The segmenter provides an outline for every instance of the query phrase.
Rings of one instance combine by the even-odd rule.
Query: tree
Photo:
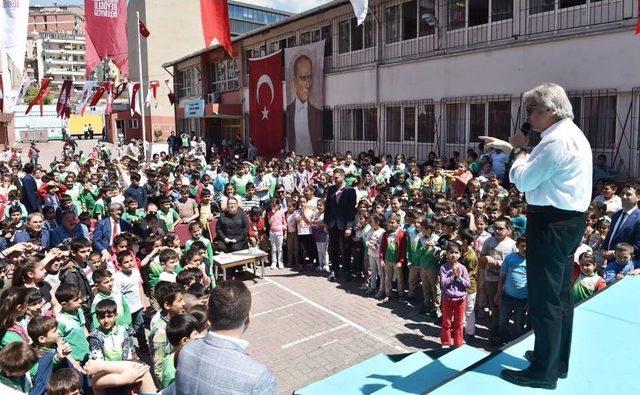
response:
[[[24,100],[26,104],[30,103],[37,95],[39,91],[39,87],[33,86],[28,90],[24,97]],[[54,101],[53,100],[51,93],[45,98],[44,103],[46,105],[50,104]]]

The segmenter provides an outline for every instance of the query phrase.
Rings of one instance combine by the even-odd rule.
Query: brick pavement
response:
[[[433,323],[432,319],[419,313],[419,308],[400,301],[393,301],[385,306],[372,297],[366,297],[356,281],[331,283],[323,275],[313,272],[300,273],[287,269],[266,272],[265,279],[252,278],[245,281],[252,291],[253,301],[251,322],[244,338],[250,342],[247,352],[273,369],[276,376],[280,393],[291,394],[294,390],[331,375],[354,364],[380,353],[399,354],[440,348],[439,339],[440,327]]]

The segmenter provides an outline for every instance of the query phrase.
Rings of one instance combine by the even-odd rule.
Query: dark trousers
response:
[[[559,373],[568,371],[572,334],[573,312],[572,283],[573,256],[583,236],[585,229],[585,213],[561,210],[550,207],[529,206],[527,222],[527,272],[528,294],[531,321],[535,337],[534,360],[529,369],[536,379],[556,382]]]
[[[308,258],[308,263],[312,265],[316,259],[317,261],[317,254],[315,242],[312,234],[302,235],[298,234],[298,242],[299,246],[298,251],[298,257],[297,262],[301,265],[305,264],[305,258]]]
[[[332,272],[337,273],[340,267],[347,273],[351,273],[350,257],[351,259],[351,241],[345,236],[344,231],[335,227],[329,229],[329,255]]]
[[[243,240],[235,243],[228,243],[228,244],[221,240],[217,240],[215,245],[216,249],[216,251],[220,252],[229,253],[236,251],[239,251],[248,248],[248,244],[247,240]]]
[[[527,298],[516,298],[511,296],[504,292],[499,307],[499,317],[497,335],[503,339],[501,340],[508,341],[508,326],[510,318],[513,316],[514,324],[515,329],[512,334],[515,339],[524,333],[525,317],[525,308],[527,304]]]

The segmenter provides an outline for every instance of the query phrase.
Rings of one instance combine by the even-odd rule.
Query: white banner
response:
[[[27,32],[29,8],[29,0],[3,0],[0,10],[0,47],[6,50],[8,59],[12,66],[10,69],[18,76],[22,75],[24,71],[24,66],[27,36]]]
[[[84,84],[82,94],[78,104],[77,112],[84,115],[85,108],[88,102],[92,96],[93,88],[97,85],[97,81],[90,80],[86,80]]]
[[[355,15],[357,19],[357,25],[359,25],[363,23],[366,18],[368,11],[368,0],[351,0]]]
[[[26,94],[31,85],[33,78],[24,75],[20,86],[18,89],[14,89],[8,90],[5,87],[4,113],[13,113],[16,105]]]

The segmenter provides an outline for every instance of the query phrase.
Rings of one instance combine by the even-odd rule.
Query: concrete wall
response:
[[[204,44],[201,27],[199,5],[197,1],[164,0],[160,1],[140,0],[129,0],[128,17],[130,73],[130,78],[135,81],[140,80],[138,69],[137,34],[130,34],[138,31],[136,19],[136,11],[140,11],[140,18],[148,28],[151,34],[148,38],[141,38],[143,66],[143,77],[145,81],[154,80],[160,81],[159,96],[157,102],[146,108],[146,114],[151,122],[146,122],[147,134],[158,128],[165,130],[175,130],[174,111],[167,98],[164,80],[169,78],[169,84],[173,87],[173,77],[162,68],[162,64],[174,60],[177,54],[188,54],[203,48]],[[140,90],[145,92],[142,97],[146,96],[147,86]]]

